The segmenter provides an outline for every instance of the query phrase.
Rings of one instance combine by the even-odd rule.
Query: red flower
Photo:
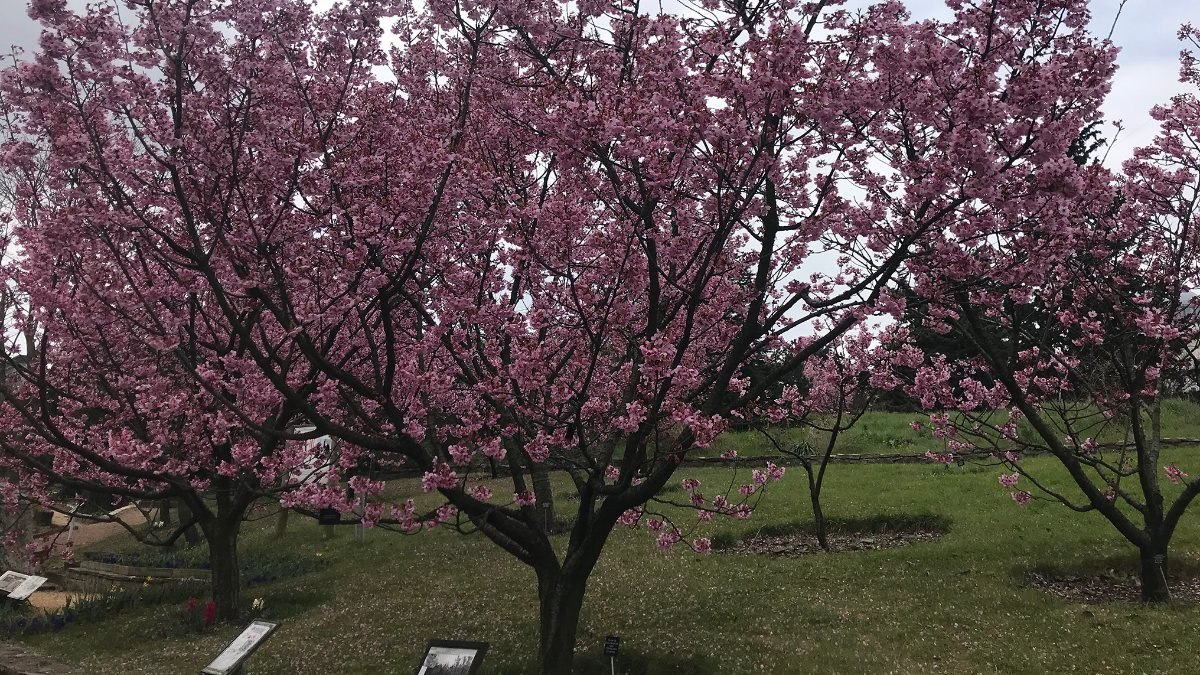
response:
[[[215,622],[217,606],[216,601],[211,599],[206,602],[204,609],[204,621],[205,625],[210,625]]]

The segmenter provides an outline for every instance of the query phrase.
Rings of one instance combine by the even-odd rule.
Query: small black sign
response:
[[[606,636],[604,639],[604,644],[603,653],[607,656],[617,656],[620,644],[620,638],[616,636]]]
[[[341,515],[338,510],[330,508],[321,509],[318,514],[318,523],[321,525],[335,525],[340,523]]]

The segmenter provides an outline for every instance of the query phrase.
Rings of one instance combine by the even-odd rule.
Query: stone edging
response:
[[[75,675],[75,671],[65,665],[30,650],[22,644],[13,642],[0,642],[0,675]]]
[[[131,579],[142,579],[165,580],[169,579],[200,580],[208,579],[211,575],[209,570],[193,568],[182,568],[144,567],[83,560],[74,569],[80,572],[94,574],[98,576],[111,576],[127,577]]]

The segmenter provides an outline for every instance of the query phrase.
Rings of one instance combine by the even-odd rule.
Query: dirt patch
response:
[[[37,537],[51,543],[51,556],[61,555],[68,545],[78,549],[100,542],[115,536],[127,533],[127,528],[120,523],[112,522],[97,522],[80,519],[70,520],[60,517],[62,524],[37,534]],[[128,506],[113,512],[112,516],[131,527],[145,523],[145,518],[141,511],[133,506]]]
[[[1027,574],[1028,585],[1069,601],[1087,604],[1114,602],[1141,602],[1141,585],[1139,580],[1133,577],[1106,574],[1088,575],[1041,571]],[[1182,600],[1192,602],[1200,602],[1200,577],[1171,578],[1169,585],[1172,600]]]
[[[39,590],[29,597],[29,602],[34,608],[52,612],[61,609],[65,607],[69,598],[78,594],[61,591],[43,591]]]
[[[943,532],[934,530],[919,530],[913,531],[880,533],[872,532],[837,532],[828,534],[829,552],[849,552],[887,549],[934,541],[943,536]],[[803,532],[774,535],[757,534],[734,543],[722,550],[732,553],[745,553],[789,557],[824,552],[814,534]]]

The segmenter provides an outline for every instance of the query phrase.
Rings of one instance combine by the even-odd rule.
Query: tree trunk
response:
[[[827,527],[820,501],[820,484],[810,491],[810,496],[811,500],[816,534],[819,544],[824,551],[829,551],[829,544],[827,536]]]
[[[1143,602],[1152,603],[1166,602],[1170,600],[1170,593],[1167,581],[1167,546],[1163,545],[1150,545],[1140,550],[1140,577]]]
[[[202,537],[196,526],[192,525],[185,529],[183,535],[187,546],[190,547],[199,542]],[[185,500],[181,500],[178,508],[181,525],[191,520],[194,516],[191,506]]]
[[[821,483],[818,479],[812,464],[807,458],[801,457],[800,463],[806,474],[814,522],[814,530],[822,550],[828,551],[827,527],[820,501]]]
[[[847,395],[844,385],[840,385],[840,393],[837,417],[830,432],[830,436],[820,463],[819,468],[814,479],[812,468],[806,465],[809,481],[814,520],[819,544],[824,552],[830,550],[827,535],[827,526],[821,506],[820,499],[825,473],[829,466],[834,449],[841,431]],[[840,372],[842,367],[839,359],[838,366]]]
[[[540,612],[539,663],[541,675],[568,675],[572,673],[575,644],[579,618],[586,589],[586,578],[578,579],[557,574],[539,572],[539,606]]]
[[[538,501],[536,505],[539,515],[538,521],[546,532],[552,533],[556,531],[557,520],[555,514],[553,495],[549,471],[542,465],[535,464],[530,466],[532,482]]]
[[[1156,396],[1145,407],[1150,420],[1150,436],[1145,441],[1146,448],[1139,461],[1143,490],[1146,500],[1146,530],[1149,535],[1149,544],[1140,547],[1140,578],[1142,586],[1142,601],[1150,603],[1170,601],[1167,572],[1167,549],[1170,535],[1163,532],[1163,498],[1157,474],[1161,452],[1162,429],[1161,424],[1161,400]]]
[[[281,509],[277,519],[274,534],[274,538],[278,539],[282,538],[286,534],[290,509]]]
[[[208,541],[211,570],[212,599],[216,602],[216,619],[222,622],[233,622],[238,620],[240,612],[240,574],[238,554],[238,538],[240,527],[240,518],[224,522],[218,519],[205,528]]]

